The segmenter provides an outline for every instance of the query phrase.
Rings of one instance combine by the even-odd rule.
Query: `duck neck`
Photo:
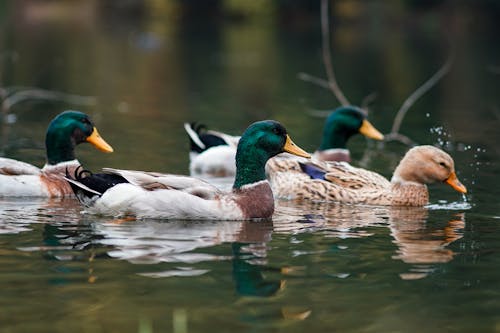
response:
[[[252,147],[245,147],[245,145],[240,143],[236,155],[236,174],[233,189],[239,189],[243,186],[259,182],[266,179],[265,172],[265,165],[268,159],[269,158],[265,152],[257,150]]]
[[[75,144],[72,139],[70,134],[63,131],[57,131],[49,129],[46,136],[46,142],[47,164],[50,165],[54,165],[63,162],[70,161],[75,159],[75,155],[74,150]]]
[[[322,141],[318,150],[320,151],[330,149],[347,149],[346,146],[348,139],[355,133],[351,133],[334,122],[333,123],[327,124],[324,130],[323,134]]]
[[[426,185],[413,182],[396,182],[392,181],[391,187],[392,199],[391,205],[416,206],[423,206],[429,203],[429,196],[428,191]]]

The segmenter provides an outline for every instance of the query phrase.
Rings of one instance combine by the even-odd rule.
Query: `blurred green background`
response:
[[[101,133],[115,148],[115,154],[107,155],[95,152],[91,147],[79,147],[77,154],[84,164],[93,170],[103,165],[187,173],[188,143],[182,127],[184,121],[201,121],[210,127],[238,135],[253,121],[271,117],[283,122],[298,145],[313,151],[319,143],[323,119],[311,116],[310,111],[332,109],[340,105],[330,91],[299,79],[298,74],[303,72],[322,78],[326,78],[321,52],[320,1],[273,1],[193,0],[187,1],[129,0],[47,1],[2,1],[0,7],[0,83],[4,93],[13,87],[26,86],[94,98],[83,100],[49,101],[35,98],[22,100],[4,111],[0,142],[2,155],[17,158],[40,165],[44,162],[44,133],[50,118],[64,109],[73,108],[89,113],[94,119]],[[466,154],[457,157],[470,183],[476,162],[494,160],[498,155],[500,48],[498,37],[499,1],[421,1],[329,1],[332,60],[339,84],[351,103],[359,105],[366,96],[375,93],[376,97],[370,105],[371,122],[384,133],[389,132],[396,112],[405,99],[442,66],[453,51],[455,57],[450,72],[412,107],[404,121],[401,132],[419,143],[445,145],[449,151]],[[393,163],[371,165],[389,177],[394,164],[407,147],[392,143],[386,150],[398,154]],[[366,145],[365,139],[354,138],[350,146],[356,159],[360,159]]]

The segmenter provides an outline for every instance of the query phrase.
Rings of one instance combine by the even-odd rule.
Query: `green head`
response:
[[[88,115],[77,111],[65,111],[56,116],[49,125],[46,135],[46,141],[47,163],[51,165],[75,159],[74,149],[77,144],[88,142],[100,150],[106,152],[113,152],[112,147],[103,140],[100,136]]]
[[[239,141],[236,156],[236,176],[233,188],[240,188],[244,185],[251,184],[265,179],[265,163],[272,157],[283,152],[288,152],[295,155],[305,157],[310,157],[310,155],[294,144],[288,135],[286,129],[279,122],[271,120],[266,120],[253,123],[247,128]]]
[[[367,121],[365,113],[360,108],[351,106],[337,108],[331,113],[326,120],[324,128],[322,141],[318,151],[336,148],[346,149],[346,144],[349,138],[355,134],[360,133],[371,139],[382,140],[384,136]]]

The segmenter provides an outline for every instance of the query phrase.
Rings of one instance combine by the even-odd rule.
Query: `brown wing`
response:
[[[327,163],[326,168],[327,172],[325,175],[325,179],[330,182],[347,189],[358,190],[364,189],[375,190],[382,190],[387,189],[390,185],[389,181],[381,175],[371,171],[354,167],[346,163],[340,163],[337,162],[333,163]]]

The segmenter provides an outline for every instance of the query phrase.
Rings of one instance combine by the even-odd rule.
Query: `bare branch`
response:
[[[301,72],[301,73],[298,74],[298,78],[304,81],[309,82],[326,89],[330,89],[330,85],[329,85],[328,81],[325,80],[321,78],[313,76],[309,74]]]
[[[70,103],[74,104],[85,105],[95,105],[96,101],[96,97],[74,95],[65,93],[46,90],[34,88],[30,88],[25,90],[13,93],[5,97],[2,103],[2,111],[7,112],[14,105],[21,102],[32,99],[39,99],[61,101]],[[4,91],[8,89],[3,89]]]
[[[373,92],[363,98],[361,105],[361,108],[365,110],[367,110],[369,105],[377,98],[377,93],[375,92]]]
[[[329,21],[328,0],[321,0],[321,19],[322,41],[322,52],[325,69],[328,79],[328,83],[331,90],[341,104],[344,106],[350,105],[350,103],[344,95],[338,85],[336,81],[335,75],[333,70],[333,66],[331,60],[330,44]]]
[[[390,133],[398,133],[402,122],[406,114],[409,109],[415,102],[435,85],[444,75],[448,73],[450,69],[454,59],[454,52],[452,52],[443,66],[430,78],[410,95],[404,102],[398,111],[394,120],[392,128]]]
[[[417,143],[408,137],[402,134],[398,133],[390,133],[384,135],[384,141],[398,141],[406,145],[411,146],[415,146]]]
[[[332,112],[332,110],[320,110],[311,109],[307,110],[307,112],[308,114],[314,117],[321,118],[327,118]]]

